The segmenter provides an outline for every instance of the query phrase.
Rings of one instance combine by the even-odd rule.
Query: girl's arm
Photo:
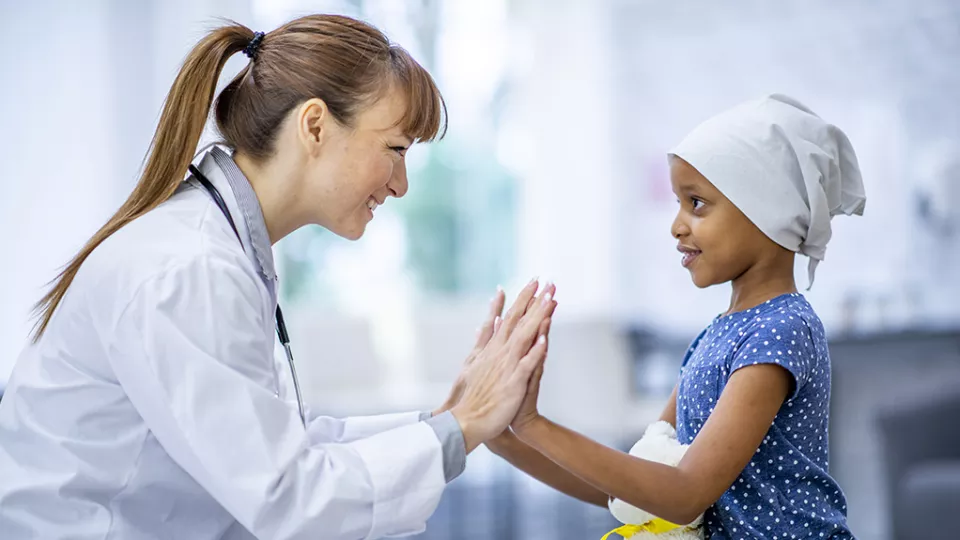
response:
[[[598,490],[674,523],[680,524],[689,523],[702,513],[726,491],[749,462],[772,424],[790,389],[792,378],[788,371],[776,365],[758,364],[736,370],[730,377],[713,412],[677,467],[640,459],[595,442],[573,431],[553,423],[537,413],[535,405],[536,395],[529,393],[512,427],[518,438],[560,466]]]
[[[659,418],[660,421],[665,421],[676,428],[676,407],[678,388],[676,384]]]
[[[548,459],[515,436],[509,428],[500,435],[486,443],[487,447],[515,467],[545,484],[567,495],[588,503],[606,508],[609,500],[608,495],[580,479]],[[528,393],[520,410],[531,407],[527,402],[539,394],[539,386],[543,371],[543,363],[535,371],[528,384]],[[549,322],[545,321],[540,330],[540,335],[547,335],[549,331]]]
[[[553,462],[526,444],[518,438],[508,429],[499,436],[485,444],[494,453],[498,455],[515,467],[545,484],[567,495],[588,503],[606,508],[608,503],[608,495],[580,479]]]
[[[567,495],[585,502],[606,508],[609,500],[609,496],[561,467],[521,440],[511,430],[507,430],[501,435],[486,444],[489,449],[518,469],[547,485]],[[675,386],[667,402],[659,419],[666,421],[675,426],[676,422],[676,407],[677,387]]]

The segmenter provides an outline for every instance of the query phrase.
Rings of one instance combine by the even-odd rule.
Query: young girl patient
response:
[[[714,319],[695,340],[684,357],[678,381],[660,419],[675,427],[678,442],[689,446],[676,466],[640,458],[604,446],[540,416],[536,407],[541,369],[531,379],[527,397],[509,430],[489,444],[491,450],[538,479],[572,496],[604,507],[611,503],[632,506],[658,517],[658,527],[619,530],[625,538],[640,530],[665,531],[702,520],[702,530],[692,531],[711,539],[744,539],[853,538],[846,522],[845,496],[828,471],[828,422],[831,382],[829,353],[821,320],[797,288],[794,277],[795,254],[809,256],[808,277],[810,285],[830,237],[832,215],[862,215],[865,198],[855,152],[845,134],[790,97],[774,95],[732,108],[697,127],[669,155],[670,179],[681,206],[670,231],[677,240],[683,264],[698,288],[727,283],[732,285],[729,310]]]

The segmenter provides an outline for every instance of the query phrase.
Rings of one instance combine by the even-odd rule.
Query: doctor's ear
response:
[[[313,98],[304,102],[297,110],[297,125],[298,137],[304,144],[310,154],[315,154],[319,149],[331,126],[332,116],[326,103],[318,98]]]

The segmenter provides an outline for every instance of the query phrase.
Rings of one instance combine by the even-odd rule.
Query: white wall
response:
[[[0,33],[0,72],[5,73],[0,110],[3,126],[0,132],[0,181],[4,190],[0,202],[0,224],[8,245],[0,273],[0,381],[4,381],[28,333],[27,315],[32,304],[42,296],[45,282],[53,278],[57,270],[100,225],[118,200],[114,183],[117,173],[116,149],[112,134],[116,117],[108,41],[108,1],[93,1],[82,4],[65,0],[57,3],[7,2],[0,5],[4,31]]]
[[[121,0],[49,0],[42,2],[1,2],[0,71],[4,78],[0,90],[0,226],[7,243],[0,267],[0,384],[6,380],[31,328],[27,317],[32,306],[45,292],[45,283],[54,278],[58,270],[109,217],[132,188],[159,115],[161,103],[188,48],[214,20],[211,14],[248,18],[247,2],[236,0],[190,0],[125,2]]]
[[[555,2],[524,2],[517,9],[511,56],[516,95],[512,99],[508,122],[522,146],[524,159],[517,164],[521,187],[517,218],[519,239],[518,274],[521,278],[539,273],[556,282],[564,312],[573,317],[585,318],[614,315],[619,301],[618,202],[622,195],[615,169],[612,93],[606,6],[602,3],[567,0]]]

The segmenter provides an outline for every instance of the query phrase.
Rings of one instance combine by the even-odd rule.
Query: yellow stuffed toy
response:
[[[681,525],[670,523],[651,514],[617,499],[612,499],[608,505],[613,516],[624,525],[604,536],[601,540],[606,540],[614,534],[632,540],[699,540],[703,539],[702,522],[702,515],[689,524]],[[659,421],[648,426],[643,436],[630,451],[630,455],[652,461],[674,466],[678,465],[688,447],[677,440],[674,428],[667,422]]]

